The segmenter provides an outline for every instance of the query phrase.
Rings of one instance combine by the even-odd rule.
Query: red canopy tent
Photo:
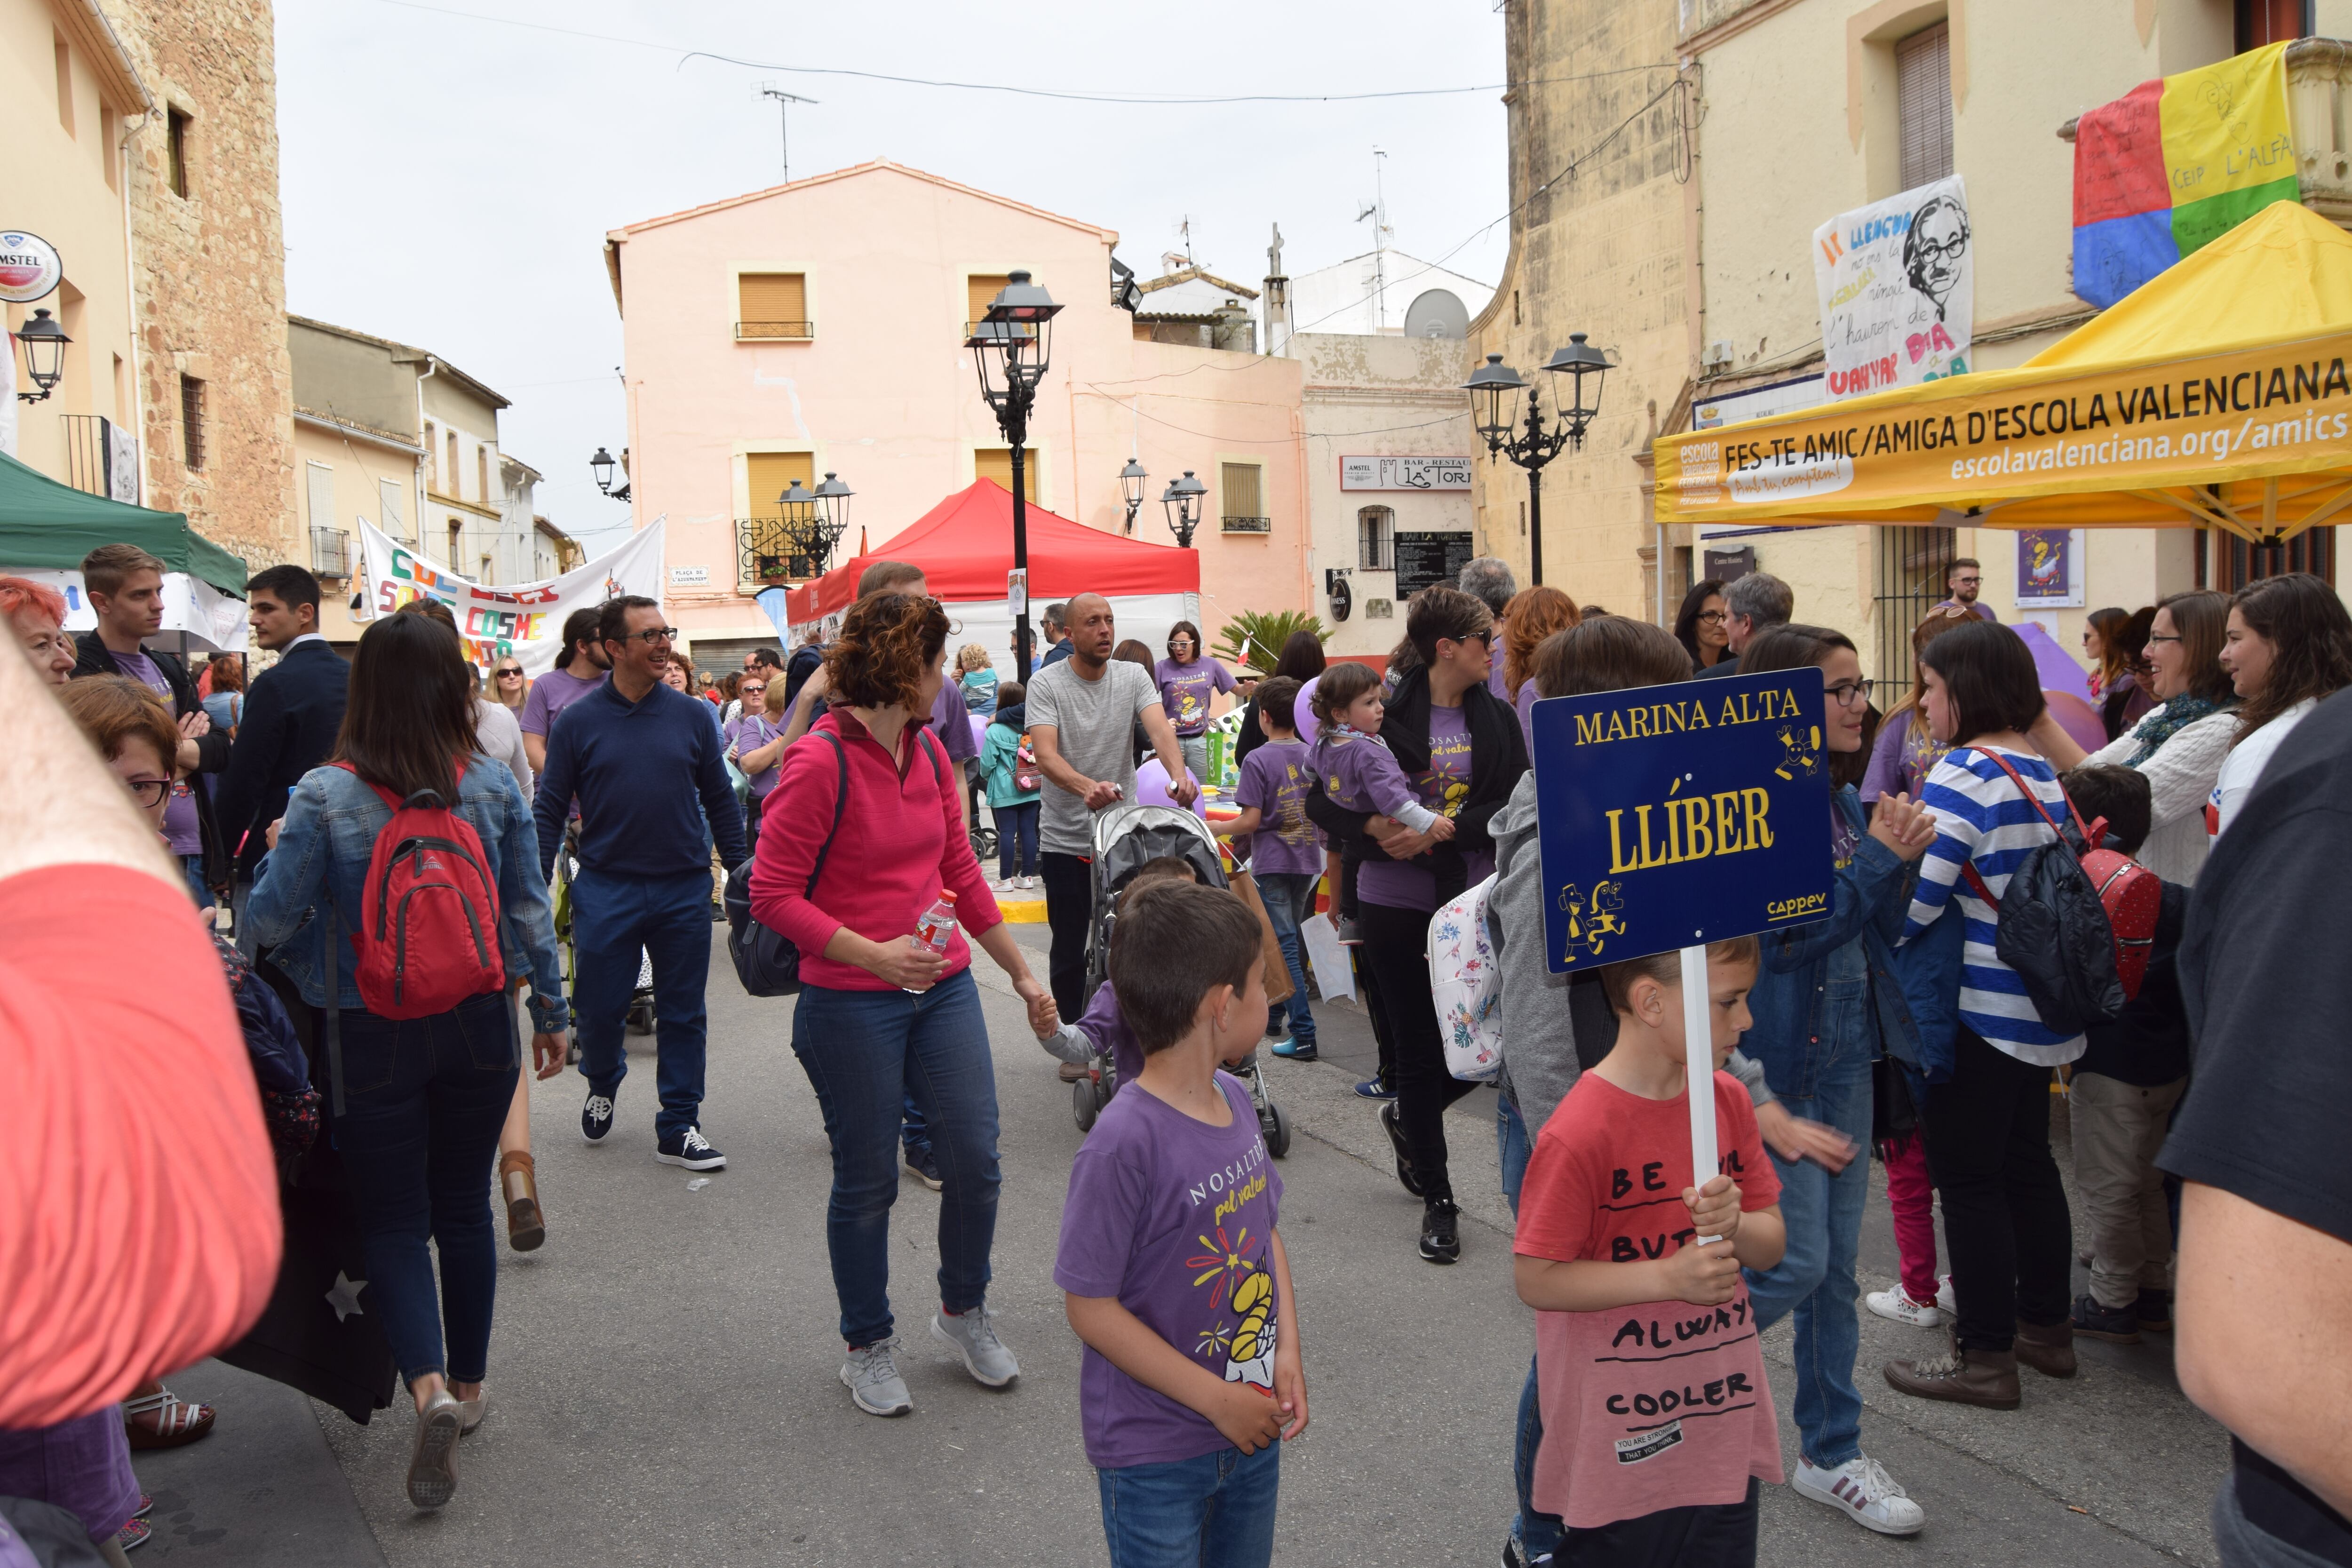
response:
[[[947,605],[1003,605],[1012,562],[1012,495],[993,479],[982,479],[947,498],[879,549],[850,559],[788,595],[788,621],[794,628],[836,615],[855,600],[858,577],[878,560],[904,561],[924,568],[931,594]],[[1025,508],[1033,616],[1047,602],[1091,592],[1119,601],[1197,595],[1201,586],[1198,552],[1104,533],[1031,504]],[[1181,608],[1166,617],[1171,621],[1185,615]]]

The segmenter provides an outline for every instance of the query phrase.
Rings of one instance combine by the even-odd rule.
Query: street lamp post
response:
[[[28,379],[37,390],[16,394],[19,401],[45,401],[62,376],[62,350],[71,342],[47,309],[38,309],[15,333],[22,346]]]
[[[1193,470],[1185,470],[1180,479],[1171,482],[1160,499],[1166,511],[1168,525],[1176,537],[1179,548],[1191,549],[1194,532],[1201,520],[1201,507],[1207,493],[1207,487],[1196,478]]]
[[[1134,531],[1135,521],[1145,498],[1148,474],[1138,459],[1132,457],[1120,471],[1119,478],[1125,510],[1124,531],[1130,536]]]
[[[626,502],[631,500],[630,485],[625,476],[623,483],[616,491],[611,484],[615,463],[608,450],[600,445],[590,461],[592,472],[601,492],[614,500]]]
[[[1010,447],[1013,504],[1013,570],[1027,583],[1025,452],[1027,426],[1038,389],[1048,368],[1052,319],[1062,310],[1025,269],[1009,272],[1007,286],[997,294],[982,320],[969,324],[965,346],[971,349],[982,395]],[[1031,630],[1025,594],[1015,619],[1016,674],[1025,685],[1031,669]]]
[[[1502,354],[1490,353],[1465,387],[1472,395],[1475,426],[1493,455],[1506,457],[1527,472],[1528,479],[1529,575],[1532,584],[1543,583],[1539,480],[1542,468],[1563,450],[1580,450],[1585,433],[1598,413],[1602,383],[1611,363],[1606,353],[1590,347],[1585,333],[1579,332],[1541,368],[1571,378],[1567,399],[1555,398],[1558,407],[1549,428],[1540,415],[1540,392],[1503,363]],[[1515,436],[1512,427],[1519,423],[1516,403],[1519,392],[1528,394],[1523,428]]]

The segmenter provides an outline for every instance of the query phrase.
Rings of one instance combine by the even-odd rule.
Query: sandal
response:
[[[499,1180],[507,1203],[509,1242],[514,1250],[525,1253],[539,1248],[546,1239],[543,1215],[535,1187],[535,1169],[530,1152],[516,1150],[502,1155],[499,1163]]]
[[[129,1447],[135,1451],[173,1448],[192,1443],[209,1434],[216,1415],[213,1406],[184,1401],[158,1384],[158,1392],[128,1401],[122,1405]],[[152,1415],[152,1426],[138,1417]]]

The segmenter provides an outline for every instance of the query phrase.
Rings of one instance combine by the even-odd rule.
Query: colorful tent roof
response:
[[[1012,494],[992,479],[982,479],[947,498],[879,549],[850,559],[790,594],[789,621],[795,626],[833,614],[854,601],[857,580],[866,567],[881,560],[904,561],[923,567],[932,595],[946,603],[987,603],[1005,599],[1012,560]],[[1107,596],[1199,592],[1199,552],[1101,532],[1030,503],[1025,508],[1031,599],[1035,605],[1091,591]]]
[[[185,515],[128,505],[62,484],[0,453],[0,571],[9,567],[74,570],[90,550],[113,542],[132,543],[164,561],[167,570],[188,574],[228,594],[243,596],[247,574],[244,562],[195,532]]]
[[[1655,442],[1659,521],[1800,519],[1825,522],[1919,522],[1961,510],[1974,525],[2012,528],[2210,526],[2263,542],[2352,514],[2352,236],[2296,203],[2276,202],[2172,267],[2021,367],[1952,377]]]

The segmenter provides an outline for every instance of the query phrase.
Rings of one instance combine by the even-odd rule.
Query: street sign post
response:
[[[1705,952],[1708,943],[1826,918],[1833,909],[1829,761],[1823,735],[1824,688],[1819,668],[1808,668],[1538,701],[1531,719],[1545,899],[1547,964],[1559,973],[1679,949],[1696,1184],[1717,1171],[1713,1073]]]

